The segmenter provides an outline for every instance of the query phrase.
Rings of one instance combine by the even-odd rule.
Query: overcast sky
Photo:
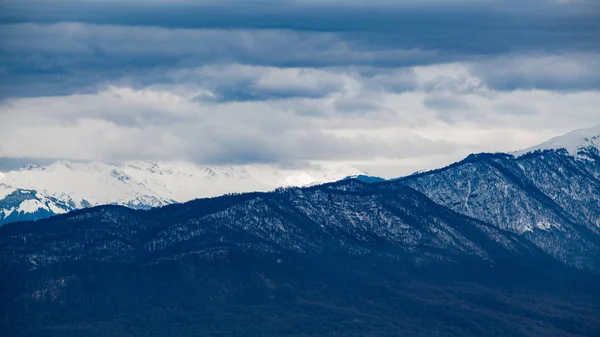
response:
[[[274,163],[284,165],[304,165],[311,162],[346,162],[374,174],[391,177],[448,164],[474,152],[510,151],[525,148],[571,130],[600,124],[600,1],[569,0],[407,0],[294,0],[219,1],[205,0],[78,0],[3,0],[0,12],[0,157],[6,162],[22,162],[20,158],[90,160],[113,162],[128,160],[187,160],[203,164]]]

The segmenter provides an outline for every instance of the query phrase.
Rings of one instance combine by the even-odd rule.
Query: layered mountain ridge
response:
[[[353,179],[305,188],[290,188],[264,193],[250,193],[198,200],[147,210],[134,210],[120,206],[101,206],[75,211],[41,221],[7,224],[0,228],[0,303],[7,317],[0,321],[0,332],[17,336],[58,336],[66,334],[116,336],[132,333],[161,336],[200,335],[289,336],[315,335],[350,336],[371,335],[394,336],[401,330],[416,336],[479,336],[493,331],[495,336],[523,336],[543,334],[558,336],[592,336],[600,327],[597,306],[598,260],[588,262],[583,269],[560,261],[527,237],[458,213],[440,205],[399,181],[369,183]]]
[[[359,170],[349,166],[323,165],[305,169],[284,169],[268,165],[222,166],[206,167],[184,162],[126,162],[119,165],[111,165],[100,163],[79,163],[59,161],[49,165],[41,166],[29,165],[20,169],[0,174],[0,225],[9,222],[38,219],[77,209],[106,204],[121,205],[136,209],[144,209],[192,200],[197,198],[218,196],[223,194],[273,190],[280,187],[307,186],[335,181],[349,177],[375,183],[384,179],[366,176]],[[592,128],[577,130],[525,150],[515,152],[506,155],[519,157],[540,151],[562,152],[577,159],[600,160],[600,125]],[[7,191],[29,191],[34,193],[17,193],[6,201]],[[28,201],[23,208],[16,200]],[[424,171],[408,178],[413,178],[430,172]],[[545,226],[553,224],[546,222],[533,225]],[[595,168],[589,174],[600,175]]]
[[[573,148],[565,148],[560,141],[556,148],[538,148],[518,154],[477,154],[441,169],[388,181],[363,176],[307,187],[293,187],[195,200],[147,209],[110,205],[79,209],[44,220],[5,224],[0,230],[0,312],[6,313],[0,320],[0,334],[14,336],[120,336],[124,335],[173,336],[189,335],[290,336],[324,335],[331,336],[396,336],[400,332],[413,336],[596,336],[600,330],[600,289],[600,163],[596,147],[587,135]],[[23,195],[43,197],[34,191],[10,188],[1,192],[20,202]]]
[[[4,200],[8,192],[0,192],[0,224],[10,222],[37,219],[77,209],[106,204],[121,205],[136,209],[144,209],[192,200],[197,198],[218,196],[223,194],[273,190],[279,187],[306,186],[339,180],[349,176],[356,176],[363,173],[351,166],[325,165],[316,166],[303,169],[286,169],[268,165],[222,166],[205,167],[185,162],[127,162],[120,165],[111,165],[100,163],[79,163],[59,161],[45,166],[29,166],[0,175],[0,191],[32,191],[33,193],[18,193],[9,200]],[[39,205],[38,209],[20,208],[20,204],[14,204],[17,199],[27,203]]]

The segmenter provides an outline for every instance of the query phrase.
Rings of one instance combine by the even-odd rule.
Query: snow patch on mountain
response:
[[[11,208],[7,208],[0,210],[0,219],[4,219],[11,215],[13,213],[15,209],[14,207],[9,207]]]
[[[34,213],[40,209],[49,210],[49,208],[43,204],[38,200],[33,199],[29,199],[22,202],[21,203],[17,209],[18,212],[30,213]]]

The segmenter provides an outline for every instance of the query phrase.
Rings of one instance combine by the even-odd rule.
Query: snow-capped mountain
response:
[[[73,206],[51,197],[47,197],[35,191],[13,188],[0,183],[0,224],[5,223],[19,221],[34,220],[47,217],[58,214],[62,214],[75,209]]]
[[[588,128],[575,130],[564,135],[553,138],[547,142],[513,153],[517,156],[536,151],[545,150],[559,150],[564,149],[571,155],[587,157],[590,152],[597,153],[600,149],[600,125]]]
[[[76,209],[105,204],[116,204],[138,209],[144,209],[181,202],[203,197],[212,197],[232,193],[273,190],[279,187],[305,186],[340,180],[346,177],[361,175],[361,171],[349,166],[322,165],[303,169],[283,169],[268,165],[220,166],[206,167],[184,162],[127,162],[120,165],[112,165],[101,163],[79,163],[59,161],[50,165],[38,167],[30,165],[21,169],[0,174],[0,223],[29,219],[36,219]],[[24,204],[15,204],[19,201]]]
[[[598,151],[600,127],[571,132],[565,136],[557,137],[548,142],[514,154],[485,154],[471,155],[464,160],[444,168],[402,178],[397,181],[423,193],[437,203],[465,215],[479,219],[503,229],[522,235],[550,254],[564,262],[584,269],[600,257],[600,158]]]

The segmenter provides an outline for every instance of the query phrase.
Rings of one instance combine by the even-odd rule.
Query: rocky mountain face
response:
[[[600,279],[593,269],[579,270],[562,263],[524,236],[460,214],[438,204],[421,193],[398,182],[365,183],[358,180],[345,180],[335,183],[306,188],[281,189],[268,193],[252,193],[199,200],[144,211],[115,206],[94,207],[35,222],[7,224],[0,229],[0,300],[5,317],[0,321],[0,331],[17,336],[59,336],[71,333],[84,336],[157,335],[269,335],[273,336],[336,335],[396,335],[400,330],[416,336],[483,335],[493,330],[495,336],[524,336],[549,333],[556,336],[590,336],[600,330],[597,283]]]
[[[0,174],[0,225],[9,222],[39,219],[71,210],[100,205],[111,204],[121,205],[136,209],[146,209],[190,200],[203,197],[212,197],[230,193],[261,191],[270,191],[279,187],[304,186],[335,181],[362,173],[358,169],[346,166],[318,166],[302,169],[284,169],[267,165],[225,166],[204,167],[189,163],[177,162],[150,163],[144,162],[129,162],[118,165],[111,165],[100,163],[79,163],[59,161],[45,166],[29,166],[16,170]],[[4,199],[15,190],[24,190],[33,192],[28,194],[18,194],[18,198]],[[25,203],[23,207],[15,203],[17,199]],[[31,208],[34,204],[40,207]]]
[[[480,219],[497,227],[521,235],[563,262],[581,268],[593,268],[600,258],[600,158],[595,136],[584,137],[574,146],[573,134],[582,135],[583,130],[564,136],[566,141],[559,137],[542,146],[536,147],[532,151],[513,154],[487,154],[473,155],[462,161],[441,169],[402,178],[397,181],[423,193],[436,202],[462,214]],[[558,147],[553,149],[548,144]]]
[[[58,214],[62,214],[75,209],[74,205],[65,203],[51,197],[46,197],[35,191],[12,188],[5,185],[0,184],[0,224],[4,223],[13,222],[35,220],[52,216]]]

